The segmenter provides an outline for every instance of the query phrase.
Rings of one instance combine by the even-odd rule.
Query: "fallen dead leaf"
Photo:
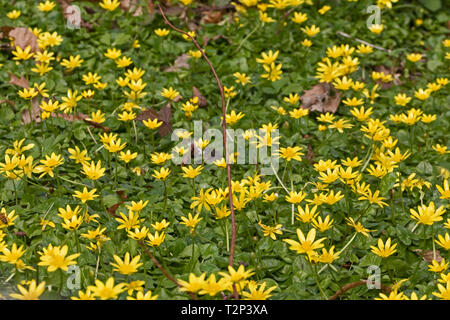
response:
[[[31,50],[29,51],[35,53],[39,51],[40,51],[39,47],[37,43],[37,38],[28,28],[22,27],[12,29],[9,33],[9,37],[13,38],[14,40],[14,46],[17,47],[17,46],[21,48],[21,49],[25,49],[26,47],[30,46]]]
[[[150,119],[152,120],[157,119],[162,122],[164,123],[158,128],[158,131],[161,136],[165,136],[171,132],[172,132],[171,113],[171,105],[169,102],[167,105],[162,108],[159,112],[151,108],[147,108],[136,117],[136,121],[137,120],[141,121]]]
[[[312,111],[316,111],[324,113],[327,112],[335,113],[337,111],[340,101],[340,94],[328,83],[319,83],[313,87],[309,90],[305,91],[304,95],[300,97],[302,104],[300,107]],[[333,91],[334,95],[331,95],[331,88]]]
[[[31,111],[32,113],[31,117],[28,109],[22,111],[22,121],[25,125],[30,123],[32,118],[33,123],[34,122],[38,122],[37,123],[42,121],[40,117],[42,110],[39,106],[39,102],[38,95],[31,100],[32,102],[32,107]],[[48,101],[48,99],[44,98],[42,99]]]
[[[434,259],[434,255],[433,250],[428,250],[424,252],[423,251],[422,249],[415,249],[417,250],[413,250],[421,257],[423,252],[423,260],[429,263],[432,263],[433,260],[436,260],[439,263],[444,259],[441,257],[440,252],[439,250],[435,250],[435,255],[436,255],[435,259]]]
[[[139,1],[138,0],[121,0],[120,3],[120,7],[123,11],[132,13],[133,16],[141,16],[142,14],[142,7],[137,5],[139,4]]]
[[[189,65],[187,62],[190,56],[187,54],[182,54],[176,58],[174,63],[173,66],[168,67],[164,69],[163,68],[163,72],[177,72],[181,70],[182,68],[189,69],[190,66]]]
[[[29,84],[27,79],[22,75],[20,79],[18,77],[11,73],[9,73],[10,79],[9,83],[15,85],[19,86],[23,88],[29,88]]]
[[[201,93],[199,89],[194,86],[192,90],[193,90],[193,96],[198,98],[198,106],[201,107],[206,107],[208,105],[208,101],[207,100]]]
[[[201,14],[202,14],[201,23],[208,24],[208,23],[212,24],[216,24],[220,22],[221,21],[223,16],[223,12],[221,11],[214,11],[210,10],[212,11],[202,11]]]
[[[309,144],[308,143],[307,148],[306,158],[309,164],[312,165],[314,162],[315,155],[312,148],[311,144]]]

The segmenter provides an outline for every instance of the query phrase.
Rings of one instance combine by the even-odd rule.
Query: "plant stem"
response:
[[[227,250],[229,253],[230,248],[229,247],[229,240],[228,227],[228,223],[227,218],[224,219],[225,224],[225,228],[226,242]]]
[[[164,204],[163,211],[167,210],[166,209],[167,201],[167,191],[166,184],[165,180],[163,180],[164,188]]]
[[[13,184],[15,196],[16,207],[18,205],[18,201],[17,192],[16,186],[15,179],[13,179]]]
[[[314,269],[313,266],[310,260],[306,257],[305,257],[309,264],[310,265],[310,269],[314,276],[315,280],[320,292],[324,299],[328,300],[328,298],[324,292],[320,284],[317,271],[315,267]]]

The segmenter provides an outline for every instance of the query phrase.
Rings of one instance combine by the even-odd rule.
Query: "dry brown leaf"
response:
[[[0,39],[7,38],[5,37],[9,36],[9,32],[15,28],[13,27],[7,26],[4,26],[0,27]]]
[[[29,88],[29,84],[27,79],[22,75],[20,79],[18,77],[11,73],[9,73],[10,79],[9,83],[15,85],[19,86],[23,88]]]
[[[333,88],[334,95],[331,95],[331,87],[329,83],[319,83],[313,87],[309,90],[305,91],[304,95],[301,96],[302,105],[299,107],[313,111],[323,112],[321,113],[328,112],[334,113],[337,111],[340,101],[340,94]]]
[[[201,23],[205,23],[206,24],[210,23],[211,24],[215,24],[219,23],[222,19],[223,15],[223,12],[221,11],[214,11],[210,10],[212,11],[202,11],[201,14],[202,14]]]
[[[198,98],[198,106],[201,107],[206,107],[208,105],[208,101],[207,100],[201,93],[198,88],[194,87],[193,88],[193,96]]]
[[[314,154],[311,144],[309,144],[307,145],[307,149],[306,158],[307,160],[310,165],[314,163],[315,154]]]
[[[142,14],[142,7],[137,5],[139,4],[139,1],[138,0],[121,0],[120,3],[120,7],[123,11],[132,13],[133,16],[141,16]]]
[[[30,46],[31,50],[29,51],[35,53],[39,51],[40,51],[39,47],[37,43],[37,38],[28,28],[22,27],[12,29],[9,33],[9,37],[13,38],[14,40],[14,46],[17,47],[17,46],[21,48],[21,49],[25,49],[26,47]]]
[[[41,122],[40,113],[41,115],[42,110],[39,106],[39,103],[38,96],[37,96],[32,99],[32,108],[31,113],[32,111],[32,116],[30,119],[30,114],[28,109],[24,110],[21,115],[22,117],[22,121],[25,125],[30,123],[32,118],[33,123],[34,122]]]
[[[189,69],[190,66],[189,65],[187,62],[190,56],[187,54],[182,54],[175,59],[174,65],[163,69],[163,72],[177,72],[181,70],[182,68]]]
[[[423,253],[423,260],[429,263],[432,263],[433,259],[434,260],[436,260],[436,262],[440,263],[443,259],[440,254],[440,251],[436,249],[434,254],[433,250],[428,250],[424,252],[423,251],[422,249],[415,249],[417,250],[413,250],[420,256],[422,256]],[[435,259],[434,259],[434,255],[435,255]]]
[[[146,109],[142,112],[136,117],[136,120],[141,121],[151,119],[151,120],[158,119],[158,120],[163,122],[163,123],[158,129],[158,131],[161,136],[165,136],[171,132],[172,132],[171,113],[171,105],[169,102],[167,105],[162,108],[159,112],[151,108]]]

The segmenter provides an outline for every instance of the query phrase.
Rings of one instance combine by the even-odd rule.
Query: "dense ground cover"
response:
[[[140,298],[153,299],[376,299],[450,299],[449,251],[450,245],[448,206],[450,169],[448,143],[449,114],[450,12],[441,1],[390,1],[246,0],[210,3],[186,0],[163,3],[169,21],[193,36],[209,58],[224,87],[227,126],[236,132],[234,156],[229,155],[233,202],[231,209],[225,157],[221,152],[222,109],[220,89],[208,65],[194,42],[166,25],[154,1],[82,1],[45,1],[0,1],[0,238],[0,294],[1,298],[80,299]],[[251,150],[259,151],[258,163],[240,157]],[[178,156],[193,156],[189,164],[176,162]],[[262,156],[265,150],[273,156],[269,165]]]

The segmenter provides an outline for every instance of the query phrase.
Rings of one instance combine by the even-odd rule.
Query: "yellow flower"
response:
[[[322,15],[324,14],[331,9],[331,7],[327,5],[324,6],[320,9],[317,11]]]
[[[26,50],[22,50],[22,48],[17,46],[15,51],[11,51],[14,56],[13,60],[27,60],[34,56],[34,52],[30,52],[32,47],[28,46],[24,49]]]
[[[207,294],[211,296],[214,296],[220,292],[223,291],[227,290],[230,284],[229,280],[225,278],[222,278],[218,281],[216,281],[216,278],[214,274],[211,274],[206,281],[204,281],[202,289],[198,293],[202,295]]]
[[[47,266],[47,272],[53,272],[59,269],[64,270],[62,271],[67,271],[69,265],[75,265],[77,261],[73,261],[81,254],[79,253],[73,254],[66,257],[68,250],[68,245],[61,246],[57,246],[53,247],[51,243],[47,248],[43,248],[43,252],[39,252],[41,261],[37,264],[40,266]]]
[[[236,72],[232,75],[236,78],[236,83],[239,83],[243,85],[247,85],[246,84],[251,82],[250,77],[245,74],[245,73]]]
[[[428,266],[430,271],[437,273],[441,273],[446,271],[448,269],[449,263],[444,259],[442,259],[439,263],[435,260],[432,260],[432,264],[429,264]]]
[[[324,220],[319,216],[316,220],[315,217],[312,221],[313,226],[318,229],[320,230],[318,231],[324,232],[327,230],[329,230],[332,226],[334,219],[331,219],[330,221],[330,217],[331,216],[327,215]]]
[[[244,113],[240,112],[237,114],[236,113],[233,109],[230,114],[226,114],[226,123],[230,125],[232,125],[234,124],[244,117],[245,115]]]
[[[198,212],[194,217],[190,212],[188,215],[188,218],[184,217],[181,217],[182,222],[179,223],[185,225],[191,229],[191,232],[193,232],[198,223],[204,218],[198,218],[199,214]]]
[[[445,288],[442,284],[437,284],[437,285],[439,292],[433,292],[432,294],[441,299],[442,300],[450,300],[450,281],[448,281],[447,280]]]
[[[120,57],[122,53],[120,49],[112,48],[113,49],[108,48],[106,53],[104,53],[105,56],[110,59],[114,60]]]
[[[433,149],[440,154],[443,154],[450,153],[449,149],[448,151],[447,149],[447,146],[442,146],[439,144],[435,144],[437,145],[432,146]]]
[[[281,71],[282,64],[275,65],[275,63],[271,63],[270,65],[264,64],[263,66],[264,70],[268,73],[261,75],[261,78],[264,78],[269,80],[273,82],[278,80],[281,79],[282,69]]]
[[[200,174],[202,169],[203,169],[203,166],[199,166],[196,168],[195,169],[191,166],[187,167],[182,167],[183,172],[183,177],[184,177],[188,178],[193,179]]]
[[[80,217],[74,216],[70,219],[64,219],[64,221],[65,222],[61,223],[62,227],[68,230],[77,230],[81,225],[83,221],[83,216],[78,216]]]
[[[157,231],[160,231],[166,229],[170,224],[170,222],[167,222],[166,219],[164,219],[159,222],[154,222],[156,223],[150,225]]]
[[[190,280],[186,281],[179,279],[177,279],[178,283],[182,286],[179,290],[183,292],[187,291],[192,293],[196,293],[203,289],[204,286],[206,281],[205,279],[206,275],[206,273],[201,274],[199,277],[196,277],[195,274],[191,273],[189,275],[189,279]]]
[[[96,165],[94,161],[91,161],[90,165],[89,163],[83,163],[82,173],[86,175],[89,179],[93,180],[97,180],[101,178],[103,176],[106,169],[101,167],[101,160],[98,160],[97,164]]]
[[[445,179],[442,187],[438,185],[436,185],[436,187],[441,195],[440,199],[446,199],[446,200],[450,199],[450,190],[449,186],[448,179]]]
[[[302,46],[307,47],[311,47],[313,43],[312,42],[312,41],[308,39],[305,39],[301,42]]]
[[[294,12],[294,17],[290,19],[295,23],[300,24],[301,24],[307,20],[308,18],[306,13],[296,12]]]
[[[425,89],[419,88],[414,94],[416,98],[423,101],[424,100],[428,99],[430,97],[430,93],[431,93],[429,89]]]
[[[317,206],[316,204],[310,211],[309,205],[306,205],[304,209],[299,206],[297,207],[299,212],[300,213],[296,214],[297,218],[296,219],[303,222],[304,223],[310,223],[313,219],[314,221],[315,217],[320,213],[318,211],[316,214]]]
[[[152,295],[152,293],[150,290],[145,293],[145,295],[143,292],[139,291],[137,292],[136,297],[136,298],[129,296],[128,295],[127,300],[156,300],[158,297],[158,295]]]
[[[115,278],[111,277],[105,282],[107,283],[104,283],[99,280],[95,280],[95,286],[88,286],[88,288],[87,289],[91,291],[93,295],[100,298],[101,300],[114,299],[122,292],[126,290],[125,286],[127,285],[125,283],[121,283],[116,285],[114,285],[114,279]]]
[[[410,53],[412,54],[408,54],[406,57],[409,61],[413,62],[417,62],[422,59],[422,55],[417,53]]]
[[[300,254],[304,253],[308,255],[313,253],[314,251],[323,247],[322,241],[323,241],[327,238],[323,238],[315,240],[316,233],[316,229],[312,228],[308,233],[305,239],[304,235],[301,230],[297,228],[297,235],[300,242],[294,240],[288,239],[283,239],[283,241],[289,244],[291,250],[295,251]]]
[[[29,284],[27,289],[22,286],[23,285],[18,284],[17,287],[20,292],[20,294],[14,293],[10,294],[11,297],[16,299],[23,300],[39,300],[39,298],[43,293],[45,290],[45,281],[41,282],[38,286],[36,282],[33,278]]]
[[[302,191],[298,192],[294,191],[290,191],[288,196],[285,197],[285,200],[290,203],[295,204],[297,204],[303,201],[307,194]]]
[[[153,130],[160,127],[163,123],[162,121],[158,121],[158,119],[156,118],[152,120],[148,119],[149,120],[143,120],[144,125],[148,128],[152,130]]]
[[[170,89],[163,88],[161,92],[160,93],[162,96],[170,100],[174,100],[178,95],[179,97],[179,92],[171,87],[168,88]]]
[[[142,240],[147,237],[149,233],[149,229],[147,227],[143,226],[142,228],[135,227],[134,230],[135,231],[128,230],[128,236],[133,239],[138,241]]]
[[[438,235],[438,240],[435,240],[436,243],[447,250],[450,250],[450,235],[447,233],[446,233],[444,238],[442,235]]]
[[[292,160],[302,161],[302,160],[301,156],[305,154],[301,152],[299,152],[303,149],[301,147],[297,146],[293,147],[286,147],[288,148],[281,147],[279,153],[280,158],[286,159],[286,160],[290,162]]]
[[[124,68],[132,64],[132,62],[131,58],[124,56],[122,56],[122,57],[115,60],[116,65],[120,68]]]
[[[273,63],[277,58],[279,53],[279,51],[274,52],[271,50],[270,49],[268,53],[262,52],[262,60],[261,58],[257,58],[256,61],[258,63],[269,65]]]
[[[402,292],[397,292],[397,290],[394,290],[389,293],[389,296],[385,295],[387,294],[381,293],[378,295],[380,296],[379,298],[375,298],[375,300],[405,300],[405,296],[406,297]]]
[[[68,152],[72,155],[68,158],[75,160],[76,163],[84,164],[91,159],[90,157],[86,156],[87,152],[87,150],[85,150],[81,151],[78,146],[75,146],[75,149],[71,148],[68,149]]]
[[[373,108],[371,107],[366,110],[362,107],[359,109],[356,107],[350,111],[351,113],[357,120],[362,122],[368,119],[372,113]]]
[[[18,18],[21,14],[21,11],[19,10],[13,10],[11,11],[6,14],[9,19],[14,20]]]
[[[106,121],[105,116],[105,114],[100,111],[102,110],[97,110],[97,112],[91,112],[91,116],[88,118],[86,120],[94,122],[100,124]]]
[[[113,11],[120,5],[120,1],[118,0],[104,0],[98,4],[103,8],[109,11]]]
[[[140,223],[145,220],[143,219],[139,219],[139,213],[136,213],[130,210],[129,209],[128,215],[129,216],[127,216],[121,212],[119,213],[121,217],[122,218],[115,218],[116,221],[120,223],[120,224],[117,228],[118,230],[122,229],[126,229],[126,231],[130,231],[133,228],[138,228]]]
[[[274,226],[268,226],[261,223],[259,220],[258,225],[263,229],[263,233],[265,237],[269,236],[274,240],[276,240],[276,234],[283,234],[281,230],[282,226],[282,224],[278,224]]]
[[[429,206],[423,205],[418,206],[418,211],[413,210],[415,209],[410,209],[410,213],[411,213],[410,217],[415,220],[417,220],[419,224],[420,223],[426,225],[431,225],[435,222],[442,221],[443,219],[442,215],[444,214],[446,210],[445,210],[443,206],[439,207],[436,211],[435,207],[434,202],[430,202]]]
[[[95,300],[95,298],[93,296],[91,291],[90,290],[86,290],[86,292],[79,290],[78,293],[78,297],[75,296],[71,297],[71,300]]]
[[[331,246],[331,247],[328,252],[325,248],[322,248],[322,252],[319,257],[319,261],[322,263],[326,264],[330,264],[332,263],[339,258],[339,252],[335,253],[334,254],[334,250],[335,246]]]
[[[23,244],[19,247],[17,247],[16,243],[13,243],[11,249],[11,250],[7,248],[3,248],[2,253],[2,255],[0,255],[0,261],[3,262],[7,262],[11,264],[16,264],[20,259],[25,252],[27,250],[23,250]]]
[[[244,291],[242,293],[243,298],[244,296],[244,300],[266,300],[271,297],[271,292],[277,288],[276,286],[272,286],[272,287],[266,289],[266,282],[261,283],[258,288],[258,285],[254,283],[249,283],[247,287],[249,291],[250,292]]]
[[[382,24],[374,24],[370,26],[369,29],[372,33],[379,34],[383,31],[384,27],[384,25]]]
[[[38,95],[38,92],[33,88],[24,88],[23,90],[19,90],[18,94],[19,94],[20,97],[27,100],[31,100],[32,99]]]
[[[98,196],[98,195],[94,193],[98,190],[94,188],[90,191],[89,192],[85,186],[82,192],[78,191],[75,191],[75,193],[73,196],[80,199],[82,203],[85,203],[87,201],[92,200]]]
[[[136,153],[131,153],[130,150],[128,150],[125,152],[121,151],[119,157],[119,159],[125,162],[125,163],[129,163],[132,160],[136,158],[138,154],[135,152]]]
[[[228,273],[223,272],[219,272],[219,276],[220,275],[225,279],[230,282],[236,284],[244,280],[245,280],[254,274],[253,269],[251,269],[245,270],[245,266],[241,264],[236,271],[232,266],[228,266]]]
[[[65,59],[64,58],[60,64],[65,67],[69,71],[71,71],[77,67],[81,66],[82,62],[84,62],[84,60],[80,58],[80,55],[78,55],[74,57],[71,55],[69,58],[69,60]]]
[[[388,238],[386,242],[384,243],[380,238],[378,241],[378,247],[372,246],[370,246],[372,252],[379,256],[383,258],[385,258],[393,254],[398,250],[394,249],[396,248],[397,244],[393,244],[391,247],[391,238]]]
[[[381,207],[386,206],[388,206],[389,205],[381,200],[383,200],[387,199],[379,196],[380,191],[378,190],[376,190],[372,195],[372,191],[369,189],[368,189],[366,194],[365,194],[358,198],[358,200],[367,200],[372,204],[374,203]]]
[[[371,232],[375,230],[372,230],[366,229],[361,223],[360,221],[356,222],[351,217],[345,219],[348,221],[347,225],[352,226],[355,230],[358,233],[362,233],[363,235],[367,237],[369,236],[368,232]]]
[[[139,267],[144,264],[143,263],[139,263],[140,258],[140,254],[136,256],[130,260],[130,256],[129,252],[126,252],[123,260],[118,256],[117,255],[113,255],[114,261],[115,259],[116,263],[111,263],[112,266],[115,267],[113,270],[119,272],[120,274],[127,275],[133,274],[137,272]]]
[[[154,30],[155,34],[160,37],[164,37],[167,36],[170,32],[170,30],[163,28],[164,29],[159,28]]]
[[[301,28],[302,31],[310,37],[313,37],[320,32],[320,28],[319,28],[314,25],[310,26],[312,27],[306,26],[305,28]]]

